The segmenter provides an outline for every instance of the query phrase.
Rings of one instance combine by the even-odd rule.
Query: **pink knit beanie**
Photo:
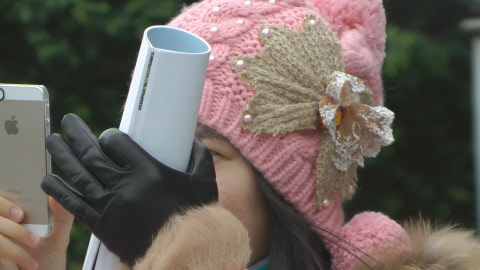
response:
[[[304,28],[306,16],[314,15],[335,32],[341,44],[343,58],[344,72],[348,78],[358,77],[373,94],[372,106],[383,106],[382,85],[380,74],[384,57],[385,31],[385,15],[381,0],[313,0],[309,2],[302,0],[205,0],[187,8],[168,24],[195,33],[211,44],[212,50],[200,109],[199,122],[227,138],[264,176],[271,185],[302,214],[316,225],[327,230],[343,239],[332,238],[337,244],[327,244],[332,255],[333,269],[351,269],[359,258],[371,258],[375,261],[381,261],[382,255],[393,254],[405,257],[410,251],[410,241],[404,230],[396,223],[382,214],[366,213],[358,215],[350,222],[344,225],[342,201],[352,196],[356,187],[356,183],[349,183],[348,188],[338,189],[333,196],[321,200],[321,205],[315,203],[318,192],[318,165],[319,147],[322,143],[322,135],[318,130],[302,129],[272,134],[250,130],[242,124],[251,123],[251,115],[245,115],[244,111],[248,100],[255,96],[254,85],[245,81],[236,69],[242,69],[244,64],[238,57],[260,53],[265,47],[260,31],[263,26],[275,26],[297,31]],[[357,163],[363,165],[362,157]],[[349,85],[355,88],[356,84]]]

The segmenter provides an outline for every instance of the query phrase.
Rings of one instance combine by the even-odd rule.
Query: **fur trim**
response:
[[[250,257],[251,252],[249,244],[248,232],[241,222],[232,214],[217,203],[189,210],[183,215],[177,215],[171,218],[167,224],[162,228],[154,240],[153,244],[147,251],[146,255],[134,266],[134,270],[213,270],[236,269],[245,269]]]
[[[384,266],[375,268],[374,269],[409,270],[467,270],[480,269],[480,239],[476,238],[473,231],[459,228],[454,226],[447,226],[436,228],[426,221],[420,220],[414,222],[412,221],[403,226],[412,239],[412,254],[410,258],[405,261],[397,263],[390,263]],[[363,268],[359,267],[354,269],[372,269],[367,267]]]
[[[442,270],[446,269],[457,270],[465,270],[480,269],[480,239],[476,238],[473,231],[459,228],[452,226],[448,226],[440,228],[433,228],[429,222],[420,221],[415,223],[411,222],[405,226],[412,239],[413,247],[413,255],[410,262],[398,269],[427,270]]]

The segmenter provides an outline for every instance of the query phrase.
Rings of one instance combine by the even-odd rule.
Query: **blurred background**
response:
[[[384,0],[388,23],[387,57],[385,61],[383,74],[387,107],[396,113],[394,128],[395,143],[381,151],[379,158],[367,160],[365,167],[359,171],[360,187],[353,202],[347,204],[347,218],[362,210],[381,211],[400,221],[421,215],[439,222],[459,223],[468,228],[475,228],[471,108],[470,77],[470,35],[462,31],[459,25],[462,20],[480,14],[480,0]],[[0,0],[0,82],[42,84],[49,89],[51,99],[52,131],[58,133],[61,116],[72,111],[82,117],[97,134],[108,127],[117,127],[120,121],[122,105],[125,99],[144,29],[151,25],[165,24],[188,2],[177,0],[119,0],[101,1],[79,0]],[[89,239],[89,232],[80,225],[75,224],[69,249],[69,269],[80,269]]]

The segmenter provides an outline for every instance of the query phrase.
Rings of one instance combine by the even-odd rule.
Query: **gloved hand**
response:
[[[184,173],[172,169],[157,161],[124,133],[116,129],[107,130],[97,139],[82,120],[77,115],[69,114],[64,117],[61,124],[67,140],[57,134],[50,135],[47,139],[47,147],[54,161],[62,171],[71,180],[77,191],[56,175],[47,175],[42,182],[42,189],[54,198],[86,226],[114,253],[124,262],[131,265],[145,253],[154,236],[170,216],[187,208],[209,203],[218,199],[218,193],[213,162],[209,151],[199,140],[194,141],[188,172]]]

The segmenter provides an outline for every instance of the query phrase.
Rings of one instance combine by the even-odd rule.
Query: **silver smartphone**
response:
[[[25,216],[22,225],[40,237],[45,237],[49,235],[53,228],[49,211],[47,195],[42,191],[40,184],[43,177],[51,172],[51,163],[49,154],[46,150],[45,143],[46,136],[50,133],[49,116],[49,101],[47,89],[43,86],[37,85],[26,85],[0,84],[0,196],[12,201],[22,207],[25,212]]]

